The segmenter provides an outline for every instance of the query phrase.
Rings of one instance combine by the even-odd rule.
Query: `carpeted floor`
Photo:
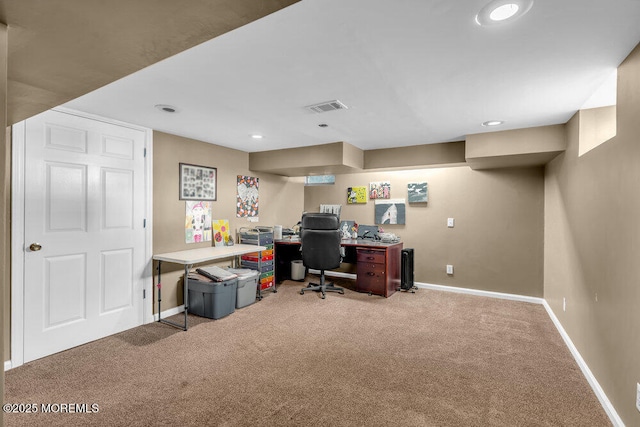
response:
[[[153,323],[23,365],[6,373],[5,403],[37,404],[37,414],[5,414],[6,426],[504,426],[609,426],[609,420],[542,306],[532,304],[420,289],[416,294],[398,293],[387,299],[347,290],[344,296],[331,292],[324,301],[314,292],[299,295],[300,282],[285,282],[276,294],[268,292],[264,299],[217,321],[191,316],[187,333],[163,324]],[[77,408],[62,404],[97,404],[98,413],[42,413],[41,404],[51,404],[49,410]]]

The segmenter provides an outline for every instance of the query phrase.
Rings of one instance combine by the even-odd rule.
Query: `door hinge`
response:
[[[146,289],[143,289],[143,299],[146,299]]]
[[[147,153],[147,149],[145,146],[144,151],[144,155],[143,155],[146,159]]]
[[[143,219],[143,228],[146,228],[146,219],[147,218]]]

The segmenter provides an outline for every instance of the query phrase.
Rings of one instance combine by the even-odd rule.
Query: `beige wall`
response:
[[[360,173],[336,176],[336,185],[305,187],[305,211],[318,211],[321,203],[342,204],[341,219],[355,220],[359,224],[374,225],[374,203],[370,200],[366,205],[346,204],[347,186],[366,186],[375,181],[391,181],[391,198],[407,198],[407,183],[412,182],[427,181],[430,200],[425,204],[407,204],[406,225],[383,225],[384,230],[400,235],[406,248],[415,248],[415,280],[420,282],[542,297],[543,287],[543,231],[544,185],[542,168],[509,169],[490,171],[473,171],[468,166],[446,168]],[[445,264],[454,265],[454,276],[446,276]],[[455,218],[455,228],[447,228],[448,217]]]
[[[153,253],[169,252],[211,246],[212,242],[186,244],[184,234],[185,202],[178,199],[179,173],[179,163],[187,163],[217,168],[217,200],[213,202],[212,213],[213,219],[228,219],[235,239],[235,231],[241,227],[284,225],[293,225],[298,221],[303,210],[303,180],[262,173],[251,173],[248,168],[249,157],[248,153],[160,132],[154,132],[153,165]],[[259,177],[259,223],[250,223],[244,218],[236,218],[236,183],[237,175],[247,175]],[[183,271],[180,267],[165,263],[162,269],[162,311],[183,304],[182,275]],[[228,261],[222,264],[230,265]]]
[[[579,116],[579,156],[580,156],[615,136],[617,129],[617,110],[616,105],[582,110],[577,113]]]
[[[324,144],[293,148],[254,152],[249,154],[249,166],[252,171],[256,171],[287,176],[298,176],[341,173],[345,173],[363,168],[363,150],[342,141]]]
[[[640,425],[640,414],[635,407],[636,383],[640,381],[640,266],[638,259],[640,250],[640,120],[640,48],[637,47],[618,70],[618,129],[615,137],[580,157],[578,155],[579,115],[574,116],[567,126],[569,145],[567,151],[549,164],[546,171],[545,200],[545,269],[544,290],[546,299],[626,425]],[[566,298],[566,313],[562,308],[563,298]]]
[[[543,166],[566,149],[566,137],[564,124],[538,127],[467,135],[465,147],[465,155],[468,163],[474,170],[510,167]]]
[[[382,149],[366,150],[364,153],[364,169],[403,169],[412,168],[414,169],[432,166],[445,166],[462,165],[466,164],[465,155],[465,141],[454,142],[390,148]]]

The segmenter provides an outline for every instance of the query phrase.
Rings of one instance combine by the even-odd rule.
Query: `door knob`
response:
[[[41,250],[42,246],[38,243],[32,243],[29,247],[31,251],[37,251]]]

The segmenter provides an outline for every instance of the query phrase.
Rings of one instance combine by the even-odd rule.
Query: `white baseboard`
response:
[[[12,364],[11,360],[9,360],[4,362],[4,371],[8,371],[8,370],[12,369]]]
[[[580,368],[583,374],[592,388],[603,408],[609,417],[610,420],[615,427],[624,427],[624,423],[619,416],[603,390],[589,368],[555,314],[546,301],[542,302],[548,314]]]
[[[479,290],[475,289],[454,287],[448,286],[416,282],[415,284],[418,288],[422,288],[435,290],[449,292],[460,293],[494,298],[511,300],[538,304],[542,304],[546,301],[542,298],[512,294],[502,293],[490,291]]]
[[[526,302],[538,304],[542,304],[546,301],[542,298],[512,294],[503,293],[488,291],[440,285],[419,282],[415,282],[415,286],[419,288],[429,289],[450,292],[468,294],[487,297],[503,299]],[[356,279],[356,274],[350,273],[331,271],[325,271],[325,276],[337,277],[351,279]],[[313,274],[320,274],[320,270],[309,269],[309,272]]]
[[[185,312],[184,311],[184,305],[180,305],[182,306],[175,307],[164,311],[162,311],[162,318],[164,319],[171,316]],[[153,314],[154,321],[158,321],[159,317],[157,313]]]

